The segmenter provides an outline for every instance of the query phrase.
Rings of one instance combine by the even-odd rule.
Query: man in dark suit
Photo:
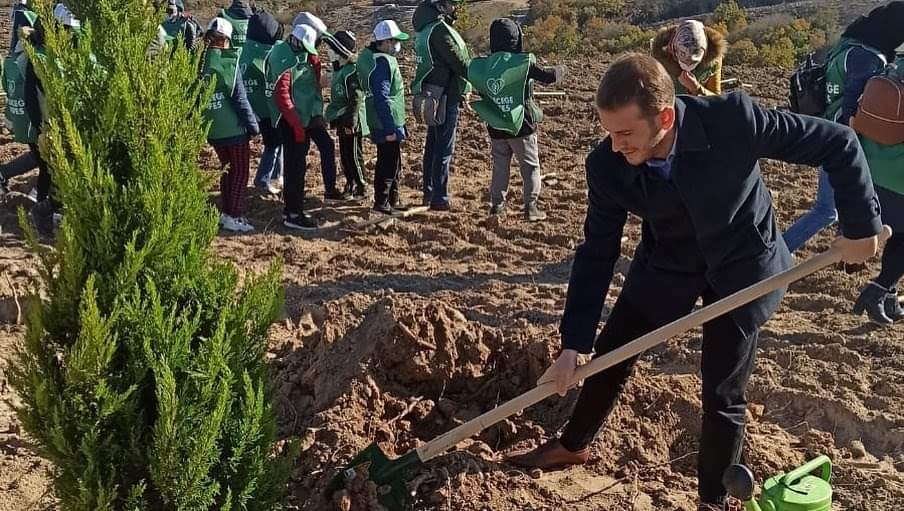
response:
[[[667,72],[652,57],[631,53],[614,62],[601,81],[596,98],[602,127],[610,136],[587,157],[588,203],[584,243],[576,250],[561,328],[562,352],[539,382],[554,381],[563,396],[573,378],[578,353],[603,354],[691,312],[699,297],[706,305],[786,269],[793,263],[774,218],[770,194],[762,179],[757,159],[768,158],[825,168],[834,186],[843,236],[835,242],[853,251],[849,262],[862,261],[876,255],[881,224],[878,205],[863,152],[852,130],[823,120],[758,107],[744,94],[705,98],[677,97]],[[724,510],[726,497],[720,478],[725,469],[739,460],[743,442],[747,383],[753,370],[758,331],[778,307],[785,290],[777,291],[703,326],[703,415],[698,467],[700,510]],[[630,360],[589,378],[584,385],[572,415],[561,436],[529,452],[513,455],[509,461],[523,466],[553,469],[587,462],[589,446],[616,402],[636,360]],[[615,263],[620,255],[622,232],[629,212],[643,218],[642,236],[621,293],[600,335],[594,339]]]

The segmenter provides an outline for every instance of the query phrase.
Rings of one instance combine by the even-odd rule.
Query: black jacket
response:
[[[824,120],[761,108],[741,92],[722,97],[679,97],[676,101],[678,138],[671,180],[681,198],[693,227],[694,237],[686,242],[687,254],[669,254],[671,260],[699,261],[702,255],[705,279],[721,298],[789,268],[792,261],[773,214],[771,196],[762,179],[758,162],[761,157],[825,168],[831,179],[843,234],[855,240],[880,233],[879,204],[872,186],[865,156],[852,129]],[[587,353],[592,349],[603,306],[615,264],[620,255],[622,231],[629,212],[645,219],[655,205],[648,202],[639,174],[647,169],[630,166],[621,154],[614,152],[608,138],[587,157],[588,207],[584,228],[585,242],[576,250],[560,332],[564,347]],[[730,316],[747,336],[760,327],[777,309],[784,293],[781,289],[733,312]],[[657,239],[646,221],[635,259],[655,259]]]

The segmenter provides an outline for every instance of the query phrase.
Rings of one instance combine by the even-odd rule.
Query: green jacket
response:
[[[467,81],[468,67],[471,59],[466,47],[462,48],[458,43],[455,36],[450,30],[455,30],[446,22],[437,25],[430,33],[429,47],[433,62],[433,68],[423,80],[424,84],[436,85],[445,89],[449,101],[457,103],[461,101],[465,93],[470,91],[470,87]],[[444,16],[434,7],[423,1],[416,9],[413,16],[413,25],[415,32],[422,32],[430,25],[439,20],[444,20]]]
[[[330,103],[326,106],[324,118],[338,128],[352,128],[366,136],[369,135],[369,128],[367,124],[364,98],[365,94],[361,87],[357,72],[357,58],[333,72],[331,83],[331,92]]]

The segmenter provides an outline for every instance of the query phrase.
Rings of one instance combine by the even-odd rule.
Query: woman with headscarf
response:
[[[721,33],[695,20],[687,20],[673,26],[660,29],[652,43],[651,53],[665,68],[673,78],[677,94],[700,96],[717,95],[721,94],[722,61],[727,50],[727,43]]]

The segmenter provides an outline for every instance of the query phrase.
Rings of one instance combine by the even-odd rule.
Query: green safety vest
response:
[[[246,131],[232,103],[231,99],[237,85],[240,49],[231,48],[229,49],[208,49],[204,65],[203,76],[215,78],[216,84],[213,95],[204,112],[204,118],[211,122],[208,136],[208,140],[221,140],[245,135]]]
[[[859,47],[877,55],[885,63],[885,57],[880,51],[848,38],[842,38],[829,54],[826,72],[826,100],[827,108],[823,117],[829,120],[836,121],[842,107],[846,76],[845,66],[848,52],[853,48]]]
[[[692,73],[700,84],[702,85],[714,75],[716,70],[715,60],[711,65],[704,67],[699,66],[692,71]],[[673,77],[673,81],[676,94],[681,95],[686,95],[691,93],[678,81],[677,77]]]
[[[366,109],[363,99],[364,94],[359,86],[349,91],[349,80],[358,80],[356,63],[347,63],[333,74],[331,82],[331,93],[330,102],[325,111],[325,119],[331,122],[347,114],[353,105],[357,105],[358,127],[366,137],[369,133],[367,122]]]
[[[253,40],[248,40],[242,50],[239,62],[243,80],[247,95],[252,108],[259,119],[269,119],[271,115],[271,105],[273,89],[269,87],[266,72],[266,63],[273,47]]]
[[[242,48],[246,42],[249,23],[250,19],[240,19],[231,17],[225,10],[221,10],[220,16],[230,22],[233,27],[233,32],[231,42],[232,47],[237,48]]]
[[[528,78],[531,65],[536,61],[534,55],[529,53],[495,52],[491,56],[472,59],[468,69],[468,78],[482,98],[472,106],[484,122],[494,129],[515,135],[521,131],[528,109],[533,122],[542,122],[543,113],[532,100],[533,81]]]
[[[424,80],[433,71],[435,64],[430,46],[430,39],[435,28],[440,25],[444,25],[451,35],[454,42],[458,48],[469,61],[470,57],[469,51],[465,42],[459,33],[442,19],[438,19],[425,27],[415,35],[416,66],[415,75],[411,87],[412,94],[416,95],[421,93]],[[471,86],[466,80],[463,88],[464,94],[472,90]],[[463,77],[457,78],[464,81]]]
[[[173,18],[168,18],[161,23],[161,25],[166,33],[169,41],[173,40],[181,35],[186,23],[186,18],[180,16]]]
[[[292,99],[303,124],[307,127],[314,118],[323,116],[323,101],[321,88],[313,68],[308,59],[309,53],[301,47],[297,53],[288,42],[281,41],[274,45],[266,64],[267,84],[271,91],[275,90],[275,86],[280,76],[287,71],[291,72]],[[270,102],[272,124],[275,128],[283,117],[272,98]]]
[[[394,56],[382,52],[376,53],[370,47],[363,49],[359,56],[357,66],[358,79],[365,96],[365,104],[367,124],[371,132],[391,131],[406,125],[405,94],[402,79],[397,60]],[[389,98],[390,111],[395,127],[383,127],[376,109],[373,92],[370,87],[370,77],[376,67],[377,59],[384,59],[389,63],[391,74],[391,82]]]
[[[37,142],[38,131],[32,124],[26,110],[25,103],[25,77],[17,62],[18,55],[11,54],[5,59],[3,67],[3,88],[7,95],[5,114],[13,132],[15,141],[24,144],[32,144]]]

